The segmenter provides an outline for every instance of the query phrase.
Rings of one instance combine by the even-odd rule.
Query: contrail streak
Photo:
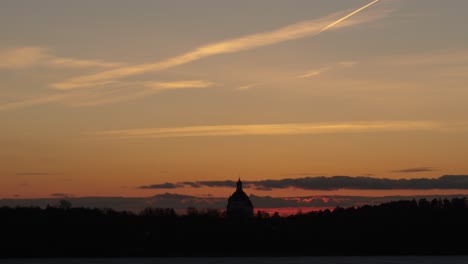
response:
[[[377,2],[381,1],[380,0],[376,0],[358,9],[342,18],[330,24],[321,30],[320,33],[325,31],[340,23],[358,13],[371,6]]]
[[[114,80],[144,73],[160,71],[182,65],[208,57],[218,55],[238,52],[271,45],[286,41],[303,38],[309,36],[315,36],[349,18],[379,1],[380,0],[376,0],[333,22],[332,21],[337,18],[334,15],[319,19],[305,21],[285,26],[271,31],[253,34],[240,37],[219,42],[211,43],[194,49],[190,51],[159,62],[135,65],[122,67],[89,75],[78,76],[58,83],[52,84],[53,88],[65,90],[94,86],[98,86],[103,82]]]

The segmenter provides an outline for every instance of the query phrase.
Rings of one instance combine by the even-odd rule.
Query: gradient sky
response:
[[[99,1],[0,1],[0,198],[19,197],[47,197],[54,193],[64,193],[76,196],[146,196],[169,191],[182,194],[229,196],[233,188],[140,189],[145,185],[179,182],[236,180],[238,176],[248,181],[319,176],[345,175],[395,179],[406,178],[434,178],[444,175],[468,174],[468,37],[466,33],[468,0],[380,0],[343,21],[341,19],[372,2],[368,0],[220,1],[142,1],[105,0]],[[311,195],[321,191],[280,189],[271,191],[248,190],[258,195]],[[341,190],[335,194],[388,194],[384,191]],[[392,192],[406,194],[423,192],[405,190]]]

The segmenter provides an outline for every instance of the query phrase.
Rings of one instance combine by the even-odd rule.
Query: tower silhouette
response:
[[[237,184],[236,190],[228,199],[227,209],[227,213],[228,217],[233,218],[252,218],[254,215],[254,208],[252,203],[247,195],[243,190],[242,186],[242,182],[239,177]]]

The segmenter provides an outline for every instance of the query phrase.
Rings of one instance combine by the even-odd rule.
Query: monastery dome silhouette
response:
[[[242,188],[242,183],[240,179],[237,182],[237,186],[236,190],[228,199],[227,209],[227,213],[228,217],[235,218],[252,218],[254,215],[254,208],[252,203],[247,195]]]

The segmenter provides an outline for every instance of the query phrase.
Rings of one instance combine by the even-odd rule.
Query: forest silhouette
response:
[[[187,208],[186,214],[177,214],[173,208],[147,208],[138,213],[108,209],[88,208],[74,208],[69,201],[63,200],[58,206],[36,207],[0,207],[0,224],[1,228],[0,257],[145,257],[196,256],[303,256],[326,255],[441,255],[468,254],[468,248],[464,242],[468,236],[468,208],[467,197],[462,198],[442,199],[399,200],[377,205],[368,205],[304,213],[299,212],[289,216],[272,215],[258,210],[254,218],[246,219],[233,219],[228,217],[225,212],[213,209],[205,209]]]

